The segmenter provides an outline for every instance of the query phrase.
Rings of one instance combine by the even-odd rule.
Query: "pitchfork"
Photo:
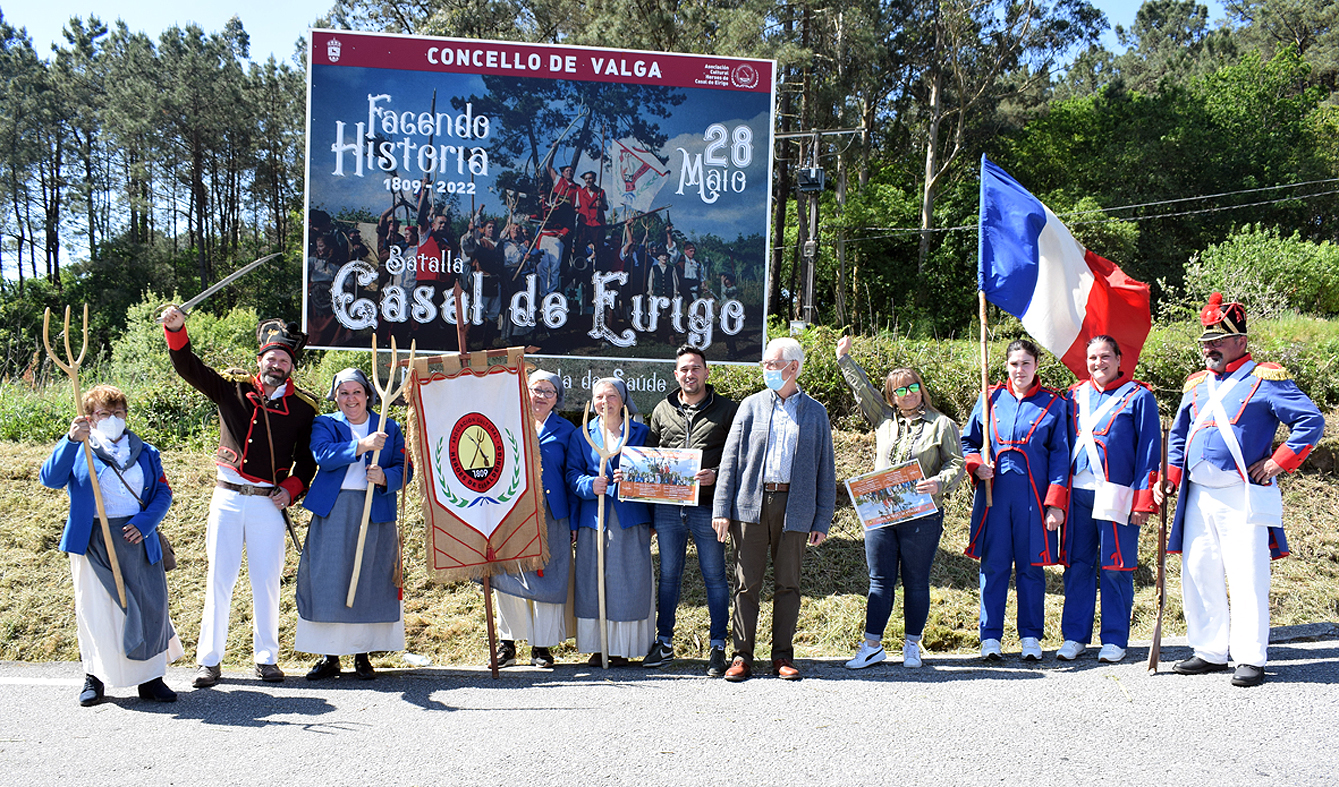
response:
[[[598,495],[597,513],[597,562],[598,612],[599,618],[602,668],[608,669],[609,665],[605,570],[605,495]],[[588,424],[591,403],[587,402],[583,417],[583,426],[582,433],[589,445],[600,456],[599,477],[604,478],[609,459],[619,454],[628,437],[629,429],[629,417],[626,404],[623,408],[622,434],[618,448],[611,451],[604,447],[595,443],[590,434]]]
[[[375,332],[372,337],[372,362],[373,384],[381,401],[380,417],[376,432],[384,431],[390,402],[402,394],[408,383],[408,375],[403,379],[398,387],[394,385],[394,371],[398,349],[393,335],[391,339],[391,361],[388,371],[388,378],[386,386],[382,387],[377,362],[377,343]],[[360,577],[375,486],[369,482],[366,491],[355,556],[352,576],[346,599],[346,608],[351,608],[354,603],[357,585]],[[416,339],[411,344],[408,360],[408,368],[412,368],[416,350]],[[381,449],[375,449],[370,463],[376,465],[380,457]]]
[[[89,309],[85,303],[83,315],[83,345],[77,359],[72,352],[70,342],[70,308],[66,305],[64,315],[64,360],[53,351],[49,338],[49,321],[51,309],[47,308],[44,313],[43,338],[45,347],[53,362],[69,376],[72,386],[76,417],[83,415],[82,393],[77,373],[87,352],[88,340]],[[125,587],[93,459],[92,451],[87,440],[84,440],[84,451],[91,486],[120,605],[124,610],[127,605]]]

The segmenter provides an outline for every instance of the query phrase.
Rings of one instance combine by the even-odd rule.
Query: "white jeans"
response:
[[[207,528],[206,545],[208,560],[207,582],[196,663],[209,666],[218,666],[226,650],[232,592],[239,573],[244,546],[248,557],[248,570],[253,598],[253,639],[254,661],[259,664],[275,664],[278,656],[279,592],[285,554],[286,529],[280,512],[268,496],[247,496],[217,487],[213,491]]]
[[[1191,482],[1188,493],[1183,536],[1182,569],[1182,594],[1188,641],[1199,658],[1216,663],[1226,663],[1230,657],[1238,664],[1265,666],[1269,631],[1270,554],[1267,527],[1245,524],[1245,484],[1219,488],[1207,487]],[[1228,592],[1230,585],[1232,601],[1229,607]]]

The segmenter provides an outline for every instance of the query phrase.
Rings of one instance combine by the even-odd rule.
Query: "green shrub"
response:
[[[1331,316],[1339,313],[1339,248],[1327,242],[1317,244],[1302,239],[1298,233],[1284,238],[1276,228],[1249,225],[1240,229],[1221,243],[1209,247],[1186,267],[1184,282],[1185,305],[1197,307],[1214,291],[1222,292],[1226,300],[1243,302],[1252,316],[1259,318],[1280,318],[1290,311],[1312,315]]]

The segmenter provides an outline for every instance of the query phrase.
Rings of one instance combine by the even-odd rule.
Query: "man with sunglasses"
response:
[[[674,660],[673,637],[688,538],[694,541],[705,587],[710,618],[708,676],[721,677],[726,672],[725,640],[728,622],[729,589],[726,577],[724,544],[712,529],[712,508],[718,467],[738,405],[708,384],[709,369],[703,351],[686,344],[678,348],[674,375],[679,387],[656,405],[649,420],[650,433],[648,444],[665,448],[702,450],[702,461],[696,478],[699,483],[699,502],[695,505],[655,505],[654,527],[659,546],[659,585],[657,609],[657,638],[642,665],[654,669]]]
[[[1204,330],[1198,341],[1206,368],[1188,377],[1168,443],[1169,471],[1166,486],[1158,485],[1156,500],[1179,488],[1178,504],[1167,551],[1182,554],[1182,591],[1188,641],[1195,655],[1173,666],[1176,673],[1194,675],[1228,670],[1229,655],[1236,665],[1231,684],[1246,687],[1263,683],[1269,630],[1270,559],[1289,554],[1282,527],[1282,504],[1275,476],[1299,467],[1324,432],[1324,417],[1280,365],[1254,362],[1247,349],[1246,313],[1240,303],[1224,303],[1220,293],[1214,293],[1199,315]],[[1289,427],[1288,441],[1273,450],[1273,438],[1281,422]]]

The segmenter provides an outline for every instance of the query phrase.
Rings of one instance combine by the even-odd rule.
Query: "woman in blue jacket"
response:
[[[598,604],[597,521],[599,496],[605,496],[605,579],[610,666],[623,666],[648,652],[656,632],[650,545],[652,513],[648,503],[618,501],[619,456],[610,459],[604,476],[599,475],[600,455],[587,441],[587,437],[609,451],[620,447],[624,423],[623,408],[626,403],[630,415],[637,412],[621,379],[603,378],[592,386],[592,406],[598,417],[590,422],[585,433],[577,428],[569,440],[566,473],[568,489],[579,501],[572,527],[576,548],[575,602],[577,651],[593,653],[588,663],[594,667],[601,664]],[[644,445],[650,430],[645,425],[629,420],[626,445]]]
[[[400,557],[396,518],[396,494],[406,480],[404,438],[398,425],[388,418],[381,432],[369,406],[376,404],[376,394],[363,371],[351,368],[337,372],[327,398],[338,403],[338,413],[319,416],[313,421],[311,451],[320,467],[302,504],[313,516],[299,564],[297,583],[298,620],[295,641],[296,650],[323,655],[305,676],[311,681],[340,675],[340,655],[354,654],[355,674],[364,680],[376,677],[368,655],[372,651],[396,651],[404,649],[404,628],[400,590],[395,583]],[[369,485],[373,489],[371,511],[354,606],[346,607],[345,602],[352,577],[364,502]],[[374,452],[381,451],[377,464],[370,463]]]
[[[555,666],[551,649],[569,637],[568,622],[571,612],[567,604],[572,561],[569,517],[575,501],[569,501],[565,475],[567,450],[576,428],[558,413],[565,400],[565,390],[560,376],[537,368],[528,378],[532,418],[539,442],[545,505],[545,517],[549,558],[542,570],[493,576],[491,586],[496,593],[499,626],[498,667],[516,664],[516,639],[526,639],[531,646],[531,665],[547,668]]]
[[[157,450],[126,429],[127,401],[124,394],[112,386],[98,384],[83,395],[83,415],[76,418],[40,470],[40,483],[52,489],[67,489],[71,509],[58,547],[69,555],[73,581],[78,641],[86,679],[78,701],[88,707],[104,700],[104,688],[137,685],[140,698],[160,702],[173,702],[177,695],[163,683],[166,665],[184,654],[169,617],[166,579],[157,529],[173,500]],[[98,521],[93,488],[83,453],[85,440],[90,446],[126,596],[126,607],[121,606],[102,529]]]
[[[1099,583],[1101,600],[1101,648],[1097,660],[1108,663],[1120,662],[1126,654],[1134,595],[1133,572],[1137,565],[1139,528],[1157,508],[1152,493],[1158,478],[1161,441],[1158,405],[1150,389],[1121,372],[1121,351],[1115,339],[1104,334],[1088,341],[1086,359],[1090,379],[1072,386],[1067,395],[1069,406],[1068,433],[1072,447],[1071,506],[1062,544],[1065,598],[1061,624],[1064,641],[1056,658],[1073,661],[1085,650],[1092,636]]]
[[[1068,500],[1069,449],[1065,399],[1058,393],[1041,385],[1036,374],[1039,351],[1031,341],[1017,339],[1007,347],[1007,383],[990,387],[990,462],[981,454],[985,440],[982,402],[979,398],[962,433],[962,447],[968,473],[976,488],[966,555],[980,559],[980,632],[982,657],[992,661],[1002,659],[1001,640],[1010,574],[1014,575],[1017,592],[1017,627],[1023,660],[1038,661],[1043,657],[1040,641],[1044,633],[1044,566],[1058,563],[1058,529],[1064,521]],[[993,505],[986,506],[986,482],[992,485]]]

